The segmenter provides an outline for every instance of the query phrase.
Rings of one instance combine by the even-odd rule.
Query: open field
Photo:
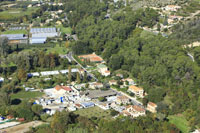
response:
[[[58,25],[55,27],[60,28],[61,32],[67,34],[71,34],[72,30],[70,27],[65,27],[62,25]]]
[[[47,51],[47,53],[52,53],[63,54],[67,54],[68,50],[69,49],[65,48],[64,44],[62,43],[60,48],[59,44],[56,44],[56,46],[52,48],[49,48]]]
[[[27,30],[6,30],[8,31],[1,32],[1,34],[28,34]]]
[[[84,109],[80,109],[74,112],[75,114],[79,114],[80,116],[84,116],[89,118],[93,117],[102,118],[111,119],[112,118],[110,114],[110,111],[108,110],[104,110],[96,106],[94,107]]]
[[[12,9],[5,10],[2,12],[0,12],[0,20],[4,21],[8,20],[9,21],[13,21],[21,17],[26,15],[30,16],[31,14],[31,13],[35,12],[38,8],[29,8],[25,10],[24,10],[20,8],[10,8]]]
[[[21,100],[26,99],[30,99],[34,98],[41,97],[44,93],[36,91],[34,92],[29,92],[31,91],[25,92],[26,91],[21,91],[15,94],[12,94],[11,97],[11,99],[23,99]]]
[[[170,123],[175,124],[173,125],[177,125],[175,126],[182,131],[184,133],[188,133],[190,128],[189,128],[187,120],[182,116],[178,116],[174,115],[173,116],[169,116],[168,118]]]

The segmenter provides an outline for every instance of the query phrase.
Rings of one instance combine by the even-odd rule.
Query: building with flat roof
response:
[[[8,38],[10,44],[24,44],[22,43],[26,44],[28,41],[28,37],[23,34],[4,34],[0,35],[0,37],[4,37]]]
[[[30,40],[30,44],[44,44],[46,42],[47,38],[45,37],[34,37],[30,38],[29,42]]]
[[[112,90],[100,91],[102,90],[93,90],[86,92],[86,94],[85,95],[92,99],[95,99],[101,97],[108,97],[117,95],[117,92]]]
[[[80,104],[85,108],[94,107],[96,105],[92,102],[87,102]]]
[[[30,40],[30,44],[42,44],[46,42],[47,38],[50,38],[59,36],[58,32],[57,32],[55,27],[51,28],[31,28],[30,31],[31,36]]]

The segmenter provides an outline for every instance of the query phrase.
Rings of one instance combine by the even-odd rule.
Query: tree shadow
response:
[[[11,102],[12,105],[17,105],[21,103],[21,100],[19,99],[13,99]]]

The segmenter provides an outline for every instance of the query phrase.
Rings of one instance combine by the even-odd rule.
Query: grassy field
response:
[[[8,63],[10,64],[7,63],[7,64],[3,62],[0,64],[0,67],[13,67],[17,65],[12,62]]]
[[[6,30],[8,31],[1,32],[1,34],[28,34],[27,30]]]
[[[58,43],[55,47],[51,48],[50,47],[47,51],[47,53],[53,53],[62,54],[66,54],[68,51],[68,49],[64,47],[64,41],[61,45],[61,48]]]
[[[63,27],[63,25],[58,25],[56,26],[58,29],[59,27],[62,33],[71,34],[72,30],[70,27]]]
[[[18,18],[23,16],[26,15],[30,16],[31,14],[31,13],[35,12],[38,8],[29,8],[25,10],[25,11],[19,8],[13,8],[6,10],[2,12],[0,12],[0,20],[7,21],[5,20],[10,20],[8,21],[13,20],[19,19]]]
[[[110,114],[110,111],[108,110],[104,110],[96,106],[94,107],[84,109],[80,109],[74,112],[75,114],[79,114],[80,116],[84,116],[89,118],[93,117],[102,118],[111,119],[112,118]]]
[[[22,100],[35,98],[40,97],[44,94],[44,93],[36,91],[37,92],[33,92],[27,91],[29,92],[21,91],[15,94],[12,94],[11,97],[11,99],[22,99]]]
[[[188,125],[188,123],[186,119],[182,116],[178,116],[174,115],[173,116],[169,116],[168,118],[170,123],[175,124],[173,125],[177,125],[175,126],[182,131],[184,133],[188,133],[190,129]]]

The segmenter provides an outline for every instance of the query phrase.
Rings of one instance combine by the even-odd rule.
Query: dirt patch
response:
[[[1,130],[1,132],[10,133],[24,133],[28,131],[29,131],[30,127],[36,127],[44,123],[45,122],[37,121],[33,121],[31,122],[30,122],[22,124],[16,126]]]

